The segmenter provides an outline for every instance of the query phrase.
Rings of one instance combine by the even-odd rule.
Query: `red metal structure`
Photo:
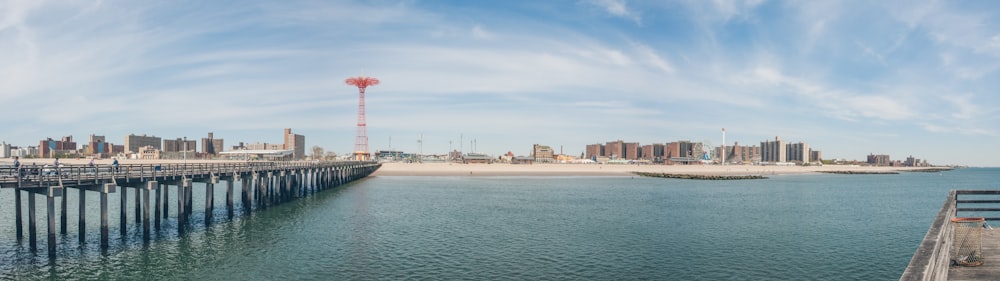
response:
[[[355,160],[365,161],[370,159],[370,155],[368,147],[368,141],[366,125],[365,110],[365,89],[370,86],[378,85],[380,82],[377,78],[362,76],[352,77],[345,80],[345,84],[358,87],[359,91],[359,102],[356,138],[354,152]]]

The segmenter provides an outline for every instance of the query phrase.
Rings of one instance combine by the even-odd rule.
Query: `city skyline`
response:
[[[886,164],[892,156],[895,162],[902,162],[905,156],[871,153],[864,159],[845,158],[841,157],[823,158],[821,150],[814,150],[805,142],[792,143],[784,142],[777,135],[774,140],[765,140],[760,143],[745,143],[741,144],[737,141],[725,147],[732,158],[720,158],[719,154],[723,146],[688,140],[679,140],[650,143],[627,142],[622,139],[600,143],[587,144],[581,154],[564,153],[561,146],[558,152],[548,145],[534,144],[526,154],[516,153],[520,149],[512,149],[504,153],[485,153],[475,152],[476,139],[470,140],[470,150],[460,151],[456,148],[446,152],[428,152],[379,149],[370,152],[374,155],[386,154],[440,156],[458,152],[492,156],[508,155],[553,161],[556,155],[570,157],[562,159],[575,159],[608,158],[604,160],[646,160],[658,164],[679,164],[668,161],[671,157],[694,157],[691,159],[704,160],[701,155],[707,153],[711,161],[720,161],[729,159],[728,163],[739,164],[750,164],[782,162],[795,162],[800,164],[822,160]],[[293,150],[292,159],[302,159],[313,156],[304,145],[305,136],[292,133],[291,127],[283,130],[283,143],[253,142],[237,141],[235,145],[224,146],[224,139],[215,138],[213,132],[207,132],[207,138],[201,138],[200,142],[193,138],[180,137],[172,139],[146,134],[138,135],[131,133],[122,138],[123,144],[118,144],[103,135],[90,134],[87,142],[78,145],[71,134],[62,136],[59,142],[48,136],[40,142],[57,142],[53,145],[23,145],[4,143],[4,149],[8,146],[21,151],[7,153],[7,158],[15,156],[51,158],[53,153],[72,153],[75,157],[92,156],[96,153],[102,153],[104,158],[117,157],[127,157],[131,154],[141,154],[138,146],[149,146],[154,150],[164,153],[174,153],[186,149],[190,151],[211,154],[206,157],[220,157],[219,153],[225,151],[229,152],[243,150]],[[771,144],[776,145],[771,151],[782,151],[772,157],[762,153],[762,149]],[[628,151],[625,153],[605,152],[605,144],[612,150]],[[915,158],[909,153],[906,164],[913,165],[908,161],[925,159]],[[322,147],[325,157],[334,152]],[[46,152],[48,146],[55,147],[56,151]],[[67,143],[73,148],[67,150],[61,146]],[[784,152],[787,144],[789,151],[786,158]],[[350,157],[350,154],[345,154],[338,157]],[[143,144],[129,145],[137,141]],[[872,161],[876,155],[880,161]],[[593,150],[595,145],[599,146],[599,150]],[[95,150],[95,145],[100,147]]]
[[[1000,4],[991,2],[827,1],[664,1],[584,0],[580,1],[430,2],[402,1],[279,2],[249,1],[233,6],[224,3],[95,1],[91,2],[9,2],[0,13],[0,92],[4,104],[1,142],[31,146],[45,137],[144,134],[198,138],[208,131],[229,141],[278,142],[271,132],[290,127],[309,137],[305,147],[319,146],[341,155],[351,153],[355,138],[357,90],[343,84],[343,77],[371,74],[383,82],[367,94],[367,121],[370,150],[391,149],[440,153],[475,143],[478,152],[528,154],[532,144],[544,144],[577,156],[591,143],[622,139],[643,144],[685,140],[722,145],[721,127],[727,128],[726,144],[752,144],[779,136],[790,142],[806,142],[823,150],[825,158],[865,159],[870,153],[891,155],[895,159],[913,155],[939,165],[1000,166],[1000,152],[990,146],[1000,134],[994,113],[1000,111],[1000,96],[994,95],[1000,63]]]

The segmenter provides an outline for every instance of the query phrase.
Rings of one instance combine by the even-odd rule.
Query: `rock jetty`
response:
[[[638,172],[632,172],[638,176],[651,177],[681,179],[704,180],[738,180],[761,179],[767,179],[767,177],[760,175],[712,175],[690,174],[680,174],[660,173]]]
[[[821,173],[838,174],[848,174],[852,175],[865,174],[899,174],[899,172],[897,171],[852,171],[850,170],[838,171],[834,170],[836,171],[817,171]]]

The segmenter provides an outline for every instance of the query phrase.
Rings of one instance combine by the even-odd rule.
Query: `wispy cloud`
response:
[[[625,18],[631,20],[637,24],[641,24],[641,17],[635,12],[630,9],[627,4],[626,0],[589,0],[589,4],[590,3],[599,7],[603,9],[608,13],[615,16]]]
[[[306,135],[309,143],[333,149],[352,146],[357,104],[357,89],[343,85],[343,79],[363,72],[381,78],[384,84],[369,89],[369,119],[373,148],[384,142],[385,136],[427,134],[427,150],[445,151],[446,140],[463,133],[480,136],[483,151],[504,152],[534,143],[558,143],[579,151],[584,144],[620,138],[662,142],[678,138],[697,140],[714,137],[719,127],[727,127],[749,144],[779,134],[812,142],[827,155],[850,158],[874,151],[913,154],[933,160],[955,156],[933,152],[896,151],[898,142],[919,142],[930,148],[955,133],[973,141],[996,135],[1000,100],[994,93],[1000,65],[1000,36],[996,11],[960,2],[869,2],[703,1],[655,2],[615,0],[584,0],[568,7],[531,1],[495,2],[441,2],[287,1],[279,3],[253,0],[234,7],[216,3],[132,2],[110,0],[82,2],[0,1],[0,96],[7,107],[0,114],[3,120],[17,120],[1,134],[9,142],[29,144],[48,136],[95,133],[116,136],[138,131],[171,137],[211,130],[228,140],[266,141],[269,133],[288,126]],[[985,155],[969,160],[993,164],[1000,155]],[[858,153],[860,140],[868,146]],[[115,117],[115,122],[94,121]]]

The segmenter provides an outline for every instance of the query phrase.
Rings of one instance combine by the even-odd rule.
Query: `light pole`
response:
[[[183,155],[184,163],[183,161],[184,167],[184,175],[186,175],[187,164],[186,162],[187,144],[187,140],[185,135],[183,142]]]

